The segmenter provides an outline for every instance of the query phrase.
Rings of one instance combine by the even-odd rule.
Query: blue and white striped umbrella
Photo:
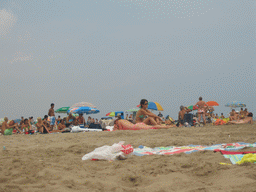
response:
[[[243,103],[239,101],[234,101],[229,103],[228,103],[224,106],[234,108],[246,107],[246,104]]]

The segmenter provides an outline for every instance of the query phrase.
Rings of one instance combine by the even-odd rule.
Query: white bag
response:
[[[71,133],[82,132],[86,131],[84,130],[86,129],[81,128],[78,126],[73,126],[71,129]]]
[[[125,149],[121,146],[124,144],[124,141],[120,141],[119,143],[116,143],[111,146],[107,146],[107,145],[97,148],[93,151],[87,154],[82,157],[82,160],[90,160],[94,159],[103,160],[107,160],[112,161],[116,159],[116,157],[120,156],[125,157],[124,154],[121,150]]]

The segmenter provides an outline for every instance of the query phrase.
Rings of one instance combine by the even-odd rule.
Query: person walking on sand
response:
[[[195,106],[198,106],[198,121],[200,124],[201,116],[203,117],[204,126],[206,124],[205,113],[205,106],[208,107],[208,106],[205,101],[202,100],[202,97],[199,97],[199,101],[197,102]]]
[[[55,124],[55,117],[54,106],[54,102],[53,104],[52,102],[51,107],[49,110],[48,115],[50,118],[50,128],[52,131]]]

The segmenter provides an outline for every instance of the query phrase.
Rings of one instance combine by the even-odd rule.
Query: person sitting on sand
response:
[[[198,120],[199,124],[201,120],[201,116],[203,117],[203,121],[204,125],[206,124],[205,113],[205,106],[208,107],[208,106],[205,101],[202,100],[202,97],[199,97],[199,101],[197,102],[195,106],[198,106]]]
[[[33,130],[32,132],[32,127],[30,122],[27,118],[26,120],[25,118],[24,123],[21,129],[25,131],[24,132],[27,134],[31,134],[29,133],[33,134],[34,132]]]
[[[179,110],[178,117],[179,127],[184,126],[184,116],[186,112],[185,108],[183,108],[185,107],[181,105],[180,108],[180,112]]]
[[[49,132],[51,131],[49,122],[48,121],[48,117],[49,116],[45,115],[43,121],[43,125],[44,123],[45,128],[47,128]]]
[[[229,117],[231,121],[239,119],[237,118],[238,116],[235,111],[235,109],[232,109],[231,113],[230,111],[230,116]]]
[[[221,113],[221,117],[219,118],[224,119],[225,119],[225,115],[224,117],[223,113]]]
[[[60,123],[61,117],[59,115],[57,119],[56,120],[58,125]]]
[[[8,118],[6,117],[4,117],[4,122],[2,124],[1,131],[2,135],[12,135],[13,131],[13,129],[16,130],[17,133],[23,133],[18,129],[18,125],[14,123],[14,122],[13,120],[9,122],[9,125],[8,122]]]
[[[246,107],[244,110],[244,116],[247,117],[249,113],[248,112]]]
[[[79,118],[78,116],[77,120],[79,124],[83,124],[84,125],[85,124],[85,120],[83,116],[83,114],[79,114]]]
[[[64,122],[63,118],[61,121],[60,119],[60,122],[58,126],[58,130],[64,130],[66,127],[64,123]]]
[[[89,116],[88,115],[87,123],[88,127],[91,123],[92,118]]]
[[[219,117],[217,113],[216,112],[215,119],[219,119]]]
[[[147,125],[160,125],[161,120],[162,121],[161,117],[158,116],[154,114],[147,109],[148,107],[148,101],[146,99],[142,99],[140,102],[140,107],[141,107],[139,111],[137,112],[136,117],[136,123],[143,123]],[[147,118],[144,116],[148,116]]]
[[[73,113],[69,113],[68,117],[66,119],[66,125],[67,127],[70,126],[75,119],[75,117],[71,114]]]
[[[45,125],[41,118],[39,117],[38,116],[36,126],[38,130],[38,132],[43,133],[50,133],[48,129]]]

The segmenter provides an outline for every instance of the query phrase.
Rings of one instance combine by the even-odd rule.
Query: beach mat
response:
[[[190,153],[198,151],[203,151],[207,150],[214,151],[218,150],[225,151],[233,151],[245,148],[246,147],[256,147],[256,143],[252,144],[248,143],[238,142],[238,143],[218,144],[210,146],[194,145],[183,146],[177,147],[178,146],[161,147],[149,148],[151,147],[142,146],[142,145],[137,148],[135,148],[133,153],[138,156],[151,155],[170,155],[182,153],[190,154]]]

